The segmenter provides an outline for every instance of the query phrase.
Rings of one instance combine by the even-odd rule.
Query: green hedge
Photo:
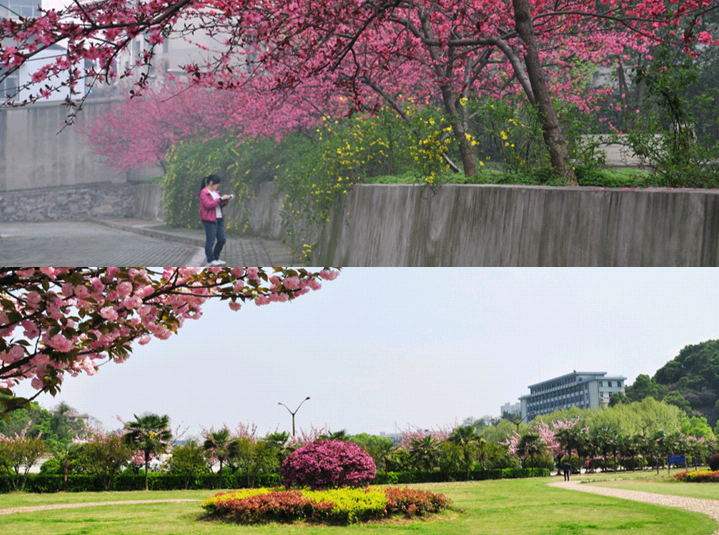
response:
[[[401,472],[377,473],[374,484],[401,484],[458,481],[464,481],[466,480],[475,481],[495,479],[509,479],[535,477],[546,477],[550,475],[550,471],[545,468],[508,468],[506,469],[482,470],[475,470],[468,472],[427,472],[409,471]]]
[[[62,491],[63,485],[63,475],[49,474],[29,474],[24,491],[36,493],[50,493]],[[185,490],[186,476],[174,474],[160,473],[149,473],[148,478],[148,486],[150,490]],[[93,475],[82,475],[72,474],[68,476],[67,492],[91,492],[104,490],[100,476]],[[134,474],[125,473],[115,476],[113,490],[121,491],[144,490],[145,485],[144,473]],[[217,489],[219,485],[219,478],[217,474],[191,475],[187,489]],[[224,473],[222,487],[227,489],[240,488],[248,488],[247,478],[243,473],[230,474]],[[281,477],[277,474],[260,474],[255,478],[254,487],[273,487],[281,485]],[[6,493],[12,491],[9,478],[0,477],[0,493]]]
[[[550,470],[543,468],[507,468],[509,469],[477,470],[466,472],[424,472],[414,471],[378,473],[373,484],[405,484],[472,480],[507,479],[550,476]],[[42,493],[52,493],[61,491],[63,486],[63,476],[54,474],[30,474],[25,485],[25,492]],[[182,475],[162,473],[149,473],[148,478],[149,490],[185,490],[186,477]],[[68,476],[67,492],[96,492],[104,490],[100,477],[93,475],[82,475],[72,474]],[[115,477],[113,490],[122,491],[144,490],[145,486],[144,474],[124,473]],[[219,482],[218,474],[191,475],[187,488],[195,490],[202,489],[217,489]],[[247,477],[241,473],[231,474],[223,473],[223,489],[249,488]],[[276,474],[259,474],[255,479],[253,487],[276,487],[282,484],[280,476]],[[8,478],[0,478],[0,493],[9,493],[12,489]]]

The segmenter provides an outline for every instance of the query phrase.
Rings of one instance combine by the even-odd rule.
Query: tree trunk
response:
[[[525,61],[529,78],[536,101],[543,130],[544,141],[549,151],[552,165],[556,173],[570,186],[578,185],[570,160],[566,140],[560,127],[553,106],[539,56],[536,39],[528,0],[513,0],[516,30],[526,46],[526,52]]]
[[[475,156],[472,150],[471,145],[467,137],[467,133],[460,119],[458,111],[455,104],[455,99],[451,89],[447,86],[443,86],[441,91],[446,112],[451,123],[453,133],[459,144],[460,151],[465,175],[471,177],[477,175],[477,165]]]

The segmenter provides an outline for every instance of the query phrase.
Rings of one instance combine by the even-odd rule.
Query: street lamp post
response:
[[[292,436],[295,437],[295,416],[299,409],[305,401],[309,400],[310,398],[309,396],[302,401],[294,412],[289,409],[286,405],[280,402],[277,404],[284,406],[292,416]]]

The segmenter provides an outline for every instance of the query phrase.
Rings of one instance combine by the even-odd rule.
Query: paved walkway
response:
[[[624,489],[601,487],[593,483],[581,483],[574,481],[565,482],[561,481],[548,484],[549,486],[619,498],[649,503],[669,507],[681,508],[686,510],[705,514],[718,521],[719,521],[719,500],[702,499],[669,495],[665,495]],[[713,535],[719,535],[718,529]]]
[[[154,221],[131,219],[89,220],[79,222],[50,222],[0,223],[0,264],[7,266],[47,265],[138,266],[201,266],[205,264],[204,249],[204,231],[188,229],[168,229]],[[231,265],[253,266],[288,265],[296,264],[289,253],[289,247],[277,241],[254,238],[229,238],[220,257]]]
[[[110,505],[128,505],[137,504],[168,503],[197,502],[202,500],[194,499],[165,499],[163,500],[139,500],[117,501],[95,502],[91,502],[64,504],[59,504],[32,506],[16,507],[12,508],[0,509],[0,515],[5,515],[15,513],[22,513],[58,509],[76,508],[97,506]]]

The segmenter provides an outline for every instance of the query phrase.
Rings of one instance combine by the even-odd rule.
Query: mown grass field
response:
[[[598,535],[629,531],[634,535],[709,535],[719,528],[719,524],[705,515],[561,489],[548,487],[549,478],[535,479],[413,485],[414,487],[444,493],[453,500],[453,510],[427,521],[408,522],[402,519],[383,524],[356,525],[343,527],[292,525],[238,526],[205,521],[199,502],[100,506],[75,509],[41,511],[0,516],[1,532],[15,535],[62,534],[183,534],[187,533],[238,534],[273,534],[330,535],[344,532],[382,534],[408,533],[433,535],[476,534],[540,535],[547,534],[585,534]],[[152,499],[207,498],[212,491],[188,491],[184,492],[138,492],[37,495],[15,494],[0,496],[0,508],[47,504]]]
[[[640,472],[622,472],[581,476],[575,479],[583,481],[589,481],[608,488],[618,488],[670,495],[707,499],[719,500],[719,485],[710,483],[687,483],[674,480],[667,474],[667,470],[663,468],[658,476],[655,470]],[[671,475],[684,471],[672,469]],[[690,471],[695,470],[691,466]],[[700,467],[701,470],[708,467]]]

